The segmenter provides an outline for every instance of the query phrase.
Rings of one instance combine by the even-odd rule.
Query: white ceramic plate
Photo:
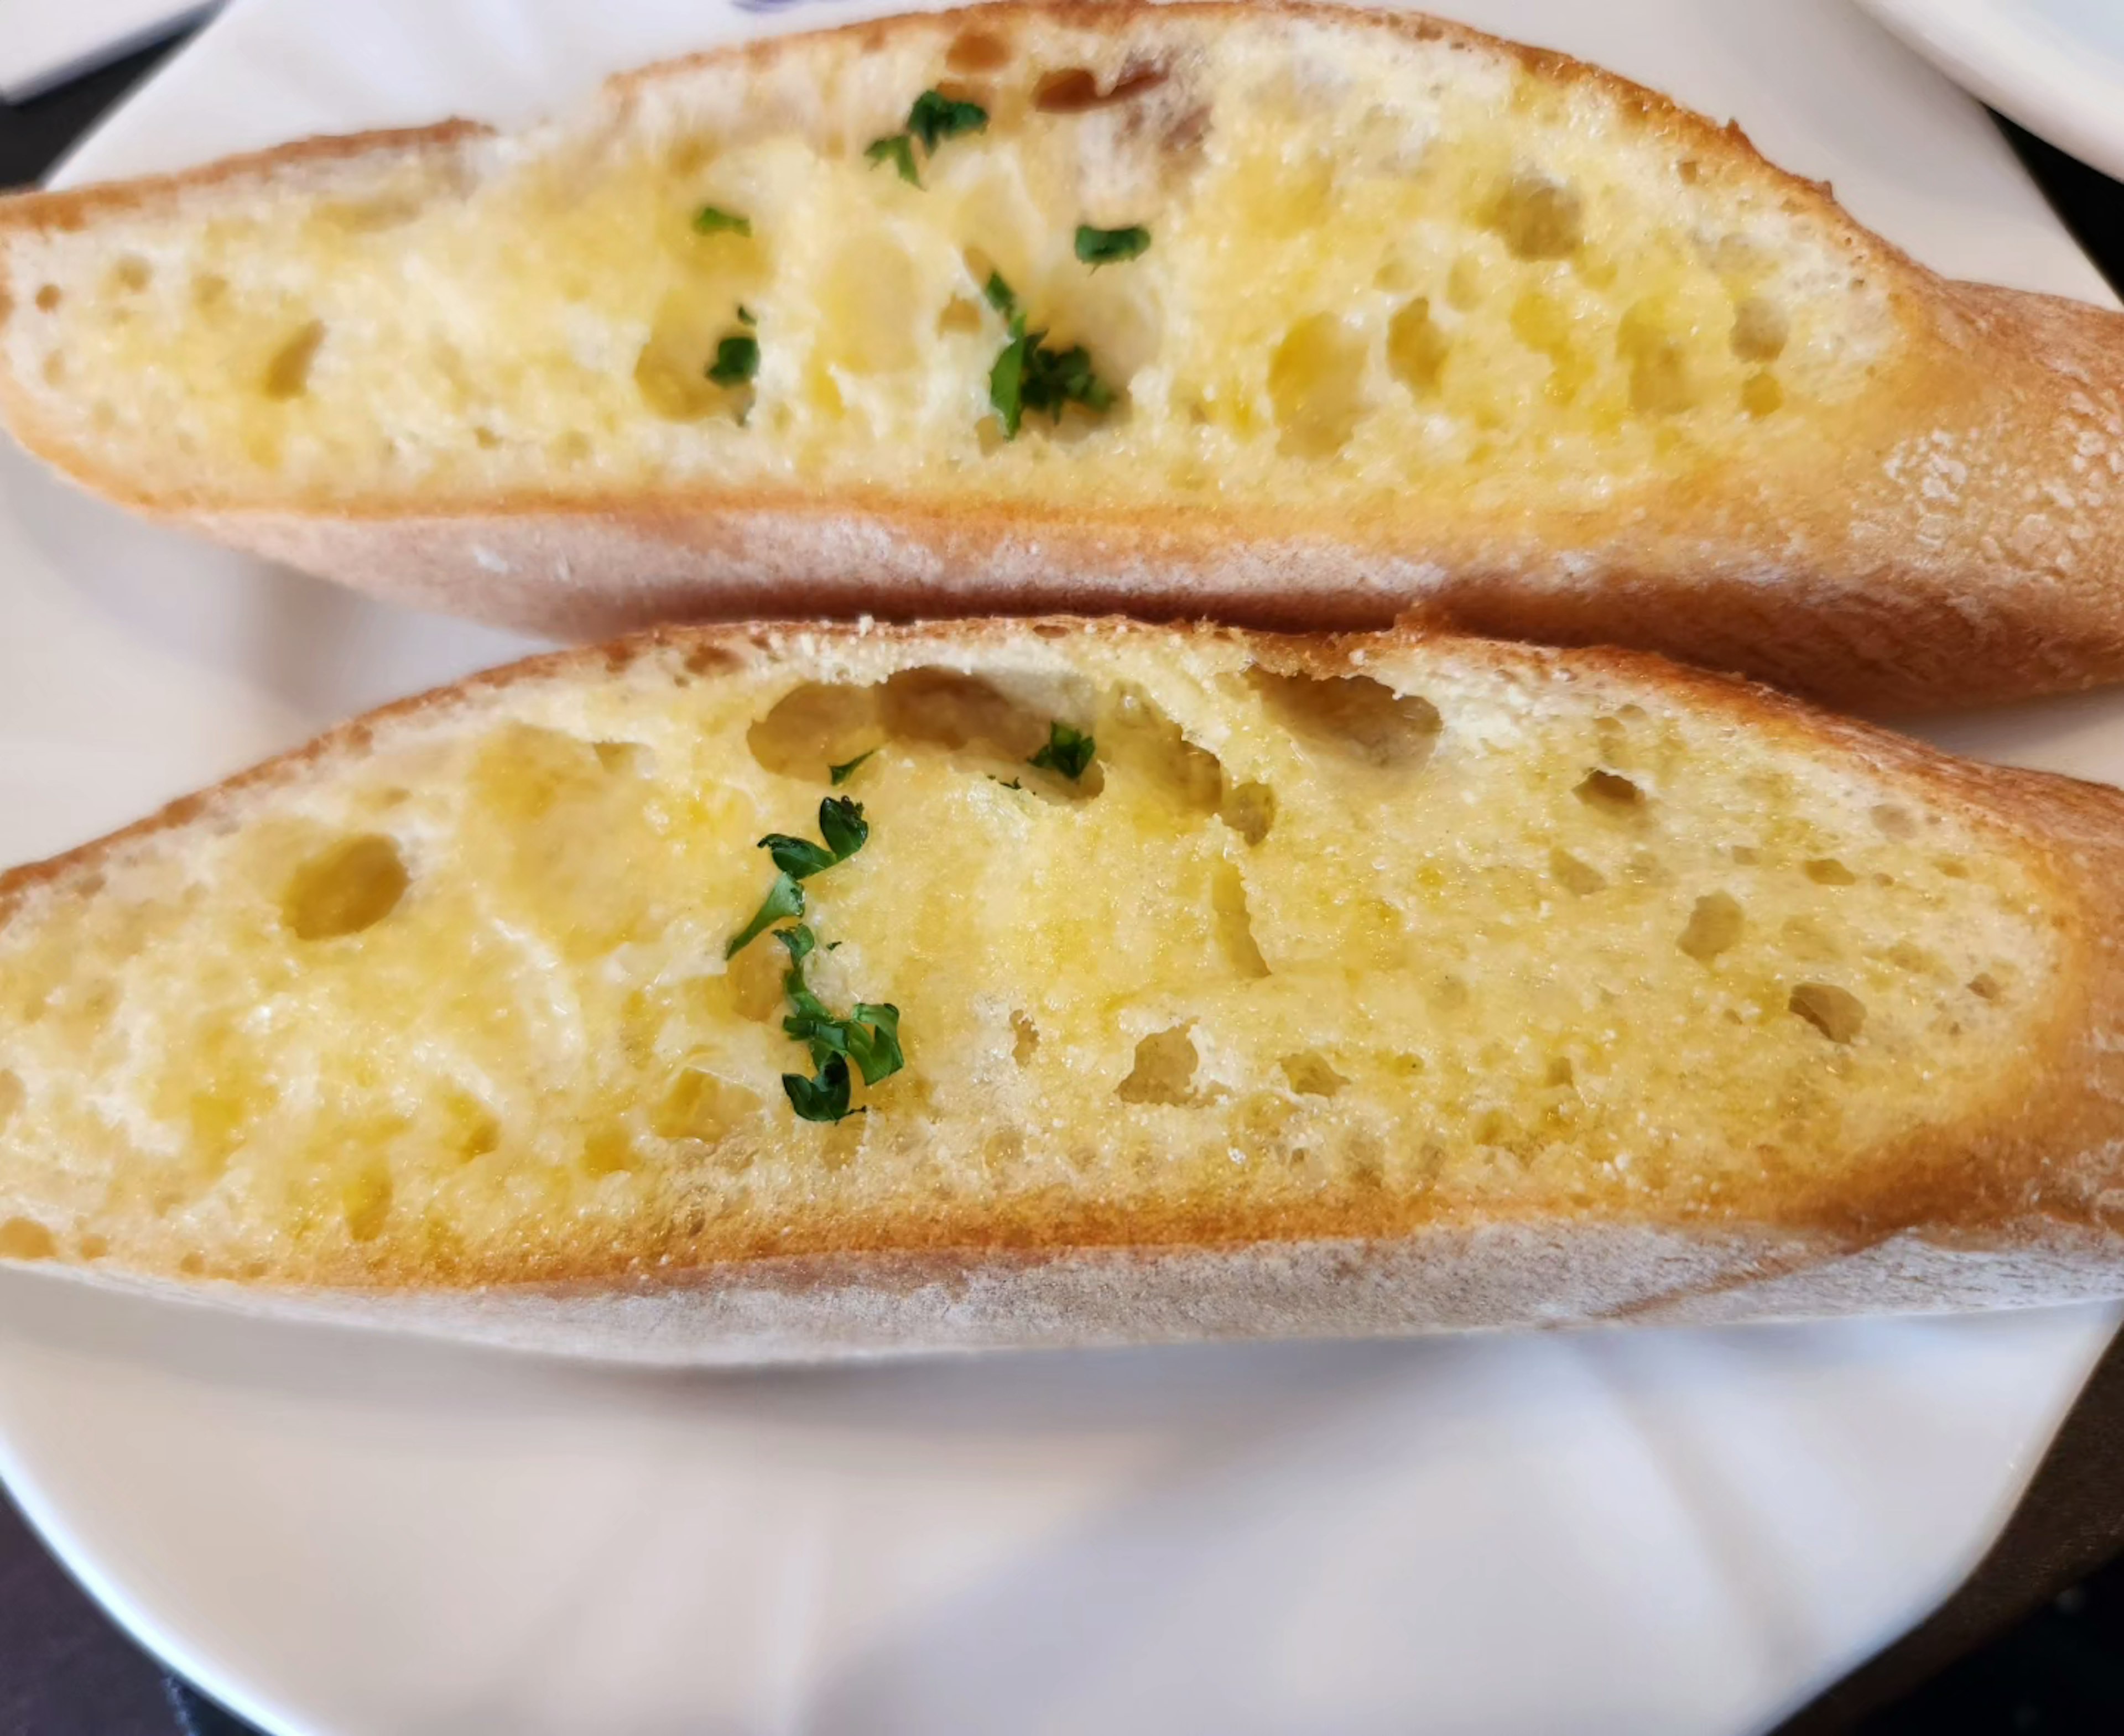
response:
[[[1860,0],[1883,22],[1971,91],[2053,144],[2115,176],[2124,179],[2124,7],[2115,0]]]
[[[1220,1347],[741,1377],[651,1377],[161,1308],[12,1274],[0,1282],[0,1472],[74,1571],[157,1651],[269,1730],[327,1736],[566,1733],[1063,1733],[1741,1732],[1758,1729],[1925,1612],[1981,1553],[2115,1322],[2108,1310],[1718,1333],[1649,1332],[1395,1344]],[[0,448],[0,857],[54,850],[363,706],[508,655],[515,640],[385,609],[150,529],[82,499]],[[1838,0],[1464,0],[1473,21],[1591,56],[1745,124],[1774,160],[1835,182],[1858,216],[1947,270],[2094,297],[2101,287],[1972,105]],[[597,73],[739,32],[854,16],[854,5],[796,8],[766,20],[697,0],[240,0],[78,157],[73,177],[157,169],[307,132],[421,120],[451,110],[515,120],[577,94]],[[2124,704],[2096,698],[1948,726],[1958,746],[2091,773],[2124,775]]]

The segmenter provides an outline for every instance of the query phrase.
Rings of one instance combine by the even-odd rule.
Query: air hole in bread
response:
[[[1765,297],[1751,296],[1742,299],[1735,308],[1730,340],[1734,354],[1742,360],[1765,363],[1775,360],[1783,352],[1789,339],[1789,321],[1783,308],[1776,303]]]
[[[610,739],[594,741],[591,745],[598,762],[602,768],[617,775],[645,778],[653,776],[656,769],[655,750],[643,743]]]
[[[56,1241],[50,1231],[42,1224],[26,1217],[15,1216],[0,1222],[0,1258],[18,1260],[39,1260],[54,1258],[57,1250]]]
[[[1593,866],[1572,853],[1556,847],[1550,852],[1549,864],[1551,876],[1566,889],[1576,896],[1586,896],[1601,891],[1608,884],[1606,877]]]
[[[1980,973],[1969,981],[1967,986],[1969,991],[1981,998],[1988,1001],[1998,998],[2003,991],[1998,981],[1990,973]]]
[[[19,1109],[26,1099],[26,1092],[20,1077],[11,1070],[0,1069],[0,1128],[4,1128],[7,1122]]]
[[[747,731],[748,746],[762,768],[780,774],[825,782],[833,766],[848,763],[890,740],[988,758],[1046,795],[1076,798],[1096,795],[1103,786],[1104,729],[1100,727],[1101,755],[1076,781],[1028,770],[1027,762],[1047,744],[1055,717],[1011,697],[987,681],[946,669],[924,667],[900,671],[876,686],[807,683],[792,690]]]
[[[1799,985],[1792,990],[1788,1001],[1789,1010],[1813,1025],[1829,1039],[1840,1044],[1849,1044],[1857,1038],[1865,1021],[1866,1008],[1858,997],[1837,985],[1811,981]]]
[[[397,906],[411,881],[394,839],[371,833],[345,839],[310,858],[295,870],[282,898],[282,916],[286,927],[301,941],[334,939],[360,932],[384,920]]]
[[[1292,1091],[1299,1095],[1332,1098],[1350,1082],[1325,1057],[1313,1051],[1304,1051],[1281,1058],[1280,1065]]]
[[[1041,76],[1034,87],[1033,106],[1041,112],[1052,114],[1074,114],[1139,96],[1163,83],[1168,76],[1164,68],[1154,64],[1132,63],[1124,68],[1111,87],[1102,91],[1097,76],[1087,68],[1071,68],[1051,71]]]
[[[322,321],[312,319],[287,336],[275,350],[263,371],[260,389],[268,400],[284,401],[299,397],[307,392],[312,364],[326,337],[326,327]]]
[[[1600,768],[1591,769],[1572,791],[1581,802],[1609,819],[1632,820],[1642,818],[1648,809],[1647,798],[1638,785],[1620,774]]]
[[[191,281],[190,292],[194,306],[200,312],[210,314],[221,307],[226,299],[228,288],[228,279],[218,272],[204,272],[195,275]]]
[[[1248,780],[1228,789],[1218,809],[1220,819],[1251,846],[1257,846],[1265,840],[1274,825],[1277,802],[1273,787],[1262,782]]]
[[[1887,949],[1883,956],[1899,969],[1914,974],[1929,974],[1938,972],[1941,963],[1933,953],[1907,941],[1898,941]]]
[[[45,383],[57,387],[63,382],[68,373],[68,363],[64,351],[54,349],[45,354],[40,365],[40,373]]]
[[[1430,758],[1443,727],[1437,708],[1420,695],[1399,693],[1376,679],[1360,675],[1321,677],[1281,673],[1257,665],[1248,672],[1248,681],[1262,697],[1271,716],[1302,743],[1377,769],[1407,772],[1420,769]]]
[[[460,1160],[468,1163],[498,1149],[501,1142],[501,1128],[497,1119],[485,1106],[467,1093],[455,1093],[445,1104],[444,1112],[449,1128],[449,1141]]]
[[[1295,457],[1319,459],[1336,456],[1347,443],[1364,412],[1363,380],[1366,348],[1362,335],[1337,315],[1320,312],[1291,326],[1273,354],[1268,372],[1268,388],[1280,433],[1280,449]]]
[[[1012,1057],[1017,1066],[1023,1067],[1030,1064],[1039,1044],[1039,1032],[1033,1019],[1023,1011],[1013,1011],[1009,1017],[1013,1035]]]
[[[1241,978],[1252,980],[1269,976],[1271,969],[1260,950],[1253,933],[1244,882],[1238,870],[1229,864],[1218,864],[1212,873],[1211,898],[1219,943],[1230,967]]]
[[[1840,862],[1832,858],[1818,858],[1807,861],[1803,869],[1808,879],[1817,884],[1836,886],[1847,886],[1857,884],[1858,877]]]
[[[1140,687],[1126,683],[1112,691],[1097,724],[1096,736],[1101,758],[1144,780],[1165,801],[1185,814],[1207,816],[1219,814],[1224,805],[1225,789],[1222,764],[1214,754],[1188,740],[1181,729]]]
[[[658,419],[676,422],[695,422],[723,411],[735,416],[739,394],[707,377],[716,352],[717,334],[713,323],[690,300],[667,303],[637,357],[632,378],[645,407]]]
[[[1547,358],[1551,368],[1544,388],[1547,399],[1559,406],[1569,406],[1592,373],[1591,360],[1577,345],[1577,328],[1573,318],[1554,298],[1537,289],[1524,291],[1514,302],[1509,317],[1510,328],[1520,344]]]
[[[884,739],[875,687],[806,682],[793,688],[748,730],[747,742],[753,758],[766,771],[778,775],[825,782],[833,765],[843,763],[880,745]]]
[[[1901,841],[1915,836],[1918,823],[1907,809],[1892,804],[1879,804],[1870,809],[1870,817],[1876,828],[1885,836]]]
[[[1584,206],[1580,195],[1567,184],[1538,173],[1524,171],[1514,176],[1498,193],[1487,214],[1487,225],[1498,232],[1514,256],[1526,260],[1565,260],[1578,251],[1584,240]]]
[[[990,30],[975,28],[963,30],[955,37],[947,52],[946,64],[952,71],[969,73],[994,71],[1008,63],[1013,50],[1008,39]]]
[[[62,304],[63,298],[63,293],[58,285],[48,283],[40,287],[34,298],[34,304],[40,312],[48,312],[56,311]]]
[[[708,1145],[717,1144],[763,1109],[763,1100],[756,1092],[720,1077],[701,1061],[690,1061],[679,1069],[651,1119],[653,1132],[665,1139],[693,1141]]]
[[[758,1023],[779,1018],[785,1011],[784,978],[787,967],[787,957],[780,945],[759,944],[743,948],[727,964],[727,979],[731,1001],[739,1016]]]
[[[1573,1062],[1567,1056],[1556,1056],[1550,1058],[1544,1070],[1544,1082],[1548,1087],[1558,1088],[1571,1086],[1575,1084],[1575,1070]]]
[[[1618,331],[1617,352],[1629,367],[1632,409],[1647,415],[1664,415],[1680,414],[1694,407],[1699,398],[1687,345],[1674,329],[1673,317],[1656,302],[1647,300],[1635,303],[1625,312]]]
[[[1446,284],[1446,300],[1454,309],[1463,313],[1473,312],[1483,303],[1487,291],[1483,263],[1478,256],[1469,254],[1457,257],[1449,270]]]
[[[1117,1095],[1124,1102],[1180,1105],[1193,1100],[1192,1082],[1200,1059],[1189,1033],[1191,1026],[1183,1024],[1145,1037],[1136,1046],[1132,1071],[1117,1086]]]
[[[1750,415],[1759,418],[1774,413],[1783,406],[1784,401],[1783,389],[1775,377],[1765,371],[1750,374],[1743,382],[1741,390],[1741,403]]]
[[[348,1233],[355,1242],[371,1241],[382,1233],[390,1217],[395,1189],[388,1163],[374,1157],[363,1163],[345,1179],[341,1188],[341,1208]]]
[[[937,316],[937,328],[940,335],[969,335],[980,333],[984,323],[980,308],[974,301],[961,296],[954,296],[948,299]]]
[[[1450,340],[1433,320],[1428,298],[1417,297],[1403,306],[1389,321],[1386,355],[1391,369],[1401,383],[1419,399],[1434,396],[1439,389],[1440,376],[1450,349]]]
[[[888,678],[879,691],[880,718],[886,732],[897,739],[954,750],[984,747],[1015,762],[1027,760],[1046,744],[1052,720],[1008,697],[989,682],[950,669],[926,667],[900,671]]]
[[[91,1232],[82,1235],[76,1244],[81,1258],[85,1260],[96,1260],[105,1257],[110,1250],[110,1242],[105,1236]]]
[[[114,289],[127,293],[136,293],[146,289],[153,280],[153,270],[148,260],[136,254],[126,254],[117,260],[111,269],[110,279]]]
[[[1722,891],[1699,897],[1677,944],[1684,953],[1705,964],[1739,942],[1746,923],[1741,905],[1729,894]]]
[[[583,1141],[579,1160],[583,1171],[594,1178],[631,1172],[642,1166],[643,1159],[624,1127],[609,1125],[594,1128]]]

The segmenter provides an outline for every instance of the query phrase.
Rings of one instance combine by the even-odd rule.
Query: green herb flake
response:
[[[745,304],[740,304],[736,310],[736,315],[740,323],[748,327],[754,327],[757,324],[756,317]]]
[[[843,1026],[848,1054],[855,1063],[866,1086],[874,1086],[900,1071],[905,1063],[899,1038],[899,1010],[891,1004],[858,1003]]]
[[[827,1060],[814,1078],[796,1074],[782,1074],[781,1083],[796,1116],[815,1123],[836,1124],[849,1116],[850,1075],[848,1060],[836,1054]]]
[[[777,922],[805,913],[805,894],[795,878],[786,872],[778,875],[758,912],[746,927],[726,945],[726,959],[734,958],[738,952]]]
[[[745,334],[733,334],[719,340],[714,361],[706,368],[706,377],[715,383],[727,387],[736,387],[750,382],[756,373],[760,356],[758,339]]]
[[[920,138],[927,152],[933,155],[940,142],[948,138],[985,129],[989,118],[987,111],[977,103],[947,98],[935,89],[923,91],[911,106],[906,131]]]
[[[1104,413],[1114,402],[1114,394],[1096,375],[1089,352],[1081,345],[1058,352],[1044,348],[1045,332],[1028,332],[1022,312],[1012,317],[1010,340],[991,368],[989,397],[1008,438],[1016,438],[1027,411],[1045,411],[1058,423],[1067,404],[1075,402],[1096,413]]]
[[[861,805],[850,798],[823,799],[819,809],[819,823],[825,845],[785,834],[768,834],[758,840],[757,847],[768,850],[778,870],[793,881],[805,880],[855,855],[867,841],[868,828]]]
[[[919,188],[922,185],[915,166],[911,138],[905,132],[876,140],[865,149],[864,156],[873,166],[890,162],[902,180]]]
[[[1051,721],[1049,742],[1027,762],[1033,767],[1053,772],[1073,781],[1080,780],[1094,759],[1096,744],[1093,735],[1077,730],[1060,720]]]
[[[1013,319],[1017,312],[1017,303],[1014,293],[999,272],[992,270],[982,292],[984,298],[991,307],[1007,320]]]
[[[703,205],[693,219],[693,227],[696,232],[706,236],[727,232],[750,238],[753,233],[751,219],[712,205]]]
[[[989,383],[989,400],[1007,437],[1014,439],[1021,426],[1024,407],[1024,378],[1027,354],[1034,340],[1028,339],[1022,314],[1012,317],[1010,340],[992,366]]]
[[[1138,225],[1113,229],[1102,229],[1080,224],[1075,231],[1074,248],[1077,259],[1093,267],[1133,260],[1148,250],[1151,242],[1149,229]]]
[[[843,785],[853,776],[859,767],[879,750],[872,748],[848,762],[829,767],[829,779],[832,785],[837,787]]]
[[[835,862],[844,861],[858,852],[867,839],[868,828],[861,805],[850,798],[827,798],[820,803],[818,819],[821,836],[833,852]]]

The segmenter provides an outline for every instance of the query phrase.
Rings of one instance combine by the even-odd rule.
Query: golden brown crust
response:
[[[530,489],[412,513],[388,500],[251,501],[154,495],[40,420],[22,384],[0,372],[0,412],[28,444],[95,490],[251,551],[424,605],[543,631],[594,637],[658,620],[864,610],[897,617],[1062,608],[1222,617],[1266,626],[1379,626],[1413,607],[1461,630],[1565,644],[1628,643],[1713,668],[1736,669],[1816,698],[1877,714],[2089,687],[2124,678],[2124,615],[2114,575],[2124,570],[2124,317],[2079,303],[1944,280],[1850,222],[1822,186],[1774,170],[1740,134],[1597,68],[1421,16],[1290,4],[1275,12],[1510,54],[1541,78],[1594,87],[1687,153],[1703,175],[1767,186],[1891,285],[1907,350],[1867,408],[1853,408],[1831,448],[1739,465],[1607,514],[1553,510],[1402,524],[1357,514],[1055,508],[981,502],[940,508],[851,490],[823,501],[796,489],[692,487],[599,500]],[[474,133],[458,124],[427,132],[311,143],[156,181],[0,201],[0,228],[76,223],[126,204],[247,175],[266,181],[309,161],[452,148]],[[858,35],[1067,23],[1122,33],[1151,7],[1063,1],[849,25]],[[806,40],[788,36],[723,48],[614,80],[613,102],[719,64],[763,65]],[[1155,9],[1196,16],[1257,16],[1264,7],[1217,3]]]
[[[562,1225],[498,1264],[457,1265],[418,1250],[374,1246],[280,1277],[317,1287],[428,1293],[491,1285],[558,1287],[562,1295],[769,1289],[825,1319],[839,1304],[811,1292],[876,1291],[887,1273],[920,1285],[1078,1281],[1030,1274],[1107,1254],[1180,1263],[1254,1250],[1263,1261],[1328,1245],[1359,1250],[1344,1262],[1384,1261],[1417,1288],[1421,1249],[1478,1248],[1508,1232],[1541,1254],[1532,1278],[1498,1319],[1520,1318],[1593,1246],[1637,1237],[1662,1250],[1656,1277],[1612,1278],[1571,1304],[1565,1318],[1652,1312],[1709,1318],[1730,1292],[1763,1293],[1790,1312],[1851,1289],[1858,1302],[1919,1307],[1927,1292],[1905,1278],[1921,1268],[1939,1296],[2010,1279],[2017,1296],[2124,1293],[2124,793],[2102,786],[1958,761],[1865,725],[1824,716],[1769,691],[1624,651],[1555,652],[1460,640],[1459,655],[1503,672],[1624,683],[1779,743],[1860,765],[1996,840],[2032,867],[2060,931],[2061,970],[2035,1061],[1985,1108],[1948,1128],[1918,1129],[1814,1181],[1769,1168],[1711,1203],[1665,1200],[1604,1185],[1488,1212],[1377,1190],[1347,1190],[1297,1205],[1263,1205],[1202,1194],[1121,1210],[1087,1199],[997,1200],[936,1212],[913,1202],[754,1233],[688,1220],[680,1200],[599,1244]],[[805,664],[862,640],[893,657],[966,656],[1034,636],[1159,636],[1180,654],[1219,640],[1275,668],[1332,674],[1434,637],[1412,624],[1379,636],[1275,637],[1211,626],[1036,620],[906,627],[818,625],[666,627],[607,646],[549,654],[386,707],[101,842],[0,877],[0,927],[40,894],[92,897],[106,869],[133,846],[240,812],[256,797],[512,685],[595,680],[646,658],[670,659],[703,674],[790,658]],[[1323,1300],[1320,1330],[1357,1328]],[[1868,1288],[1862,1276],[1892,1252],[1896,1263]]]

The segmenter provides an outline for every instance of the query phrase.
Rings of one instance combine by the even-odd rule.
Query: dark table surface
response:
[[[1963,1587],[1929,1621],[1854,1673],[1782,1727],[1774,1736],[1826,1736],[1854,1730],[1875,1736],[2124,1736],[2124,1338],[2102,1360],[2000,1539]],[[170,1679],[65,1575],[10,1506],[0,1502],[0,1736],[231,1736],[243,1729]],[[176,45],[165,43],[18,107],[0,104],[0,188],[32,181]],[[2013,147],[2112,284],[2124,293],[2124,188],[2002,121]]]

